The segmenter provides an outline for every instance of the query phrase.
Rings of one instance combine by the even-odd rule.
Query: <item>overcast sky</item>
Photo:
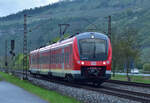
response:
[[[10,14],[15,13],[24,9],[26,9],[42,6],[47,5],[51,3],[57,2],[60,0],[0,0],[0,17],[9,15]]]

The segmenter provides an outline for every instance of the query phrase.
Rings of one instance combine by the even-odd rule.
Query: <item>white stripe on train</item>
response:
[[[31,71],[35,71],[48,72],[53,72],[62,73],[66,73],[77,74],[81,74],[81,71],[79,70],[66,70],[54,69],[56,70],[52,69],[54,70],[50,69],[41,69],[43,70],[39,69],[30,69]],[[106,74],[111,74],[111,70],[106,70]]]

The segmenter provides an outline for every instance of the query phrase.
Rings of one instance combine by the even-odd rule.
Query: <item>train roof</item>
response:
[[[46,51],[50,49],[56,48],[64,45],[73,43],[73,41],[75,37],[71,37],[73,38],[69,38],[62,41],[59,41],[53,44],[40,48],[37,49],[30,52],[30,54],[33,54],[39,52]]]
[[[108,36],[102,33],[94,32],[85,32],[83,33],[82,33],[76,36],[77,38],[81,38],[87,36],[87,37],[90,36],[91,38],[91,35],[95,35],[94,36],[106,39],[108,39]]]
[[[91,36],[93,33],[95,36],[99,36],[101,38],[107,39],[108,37],[104,34],[96,32],[83,32],[85,33],[81,33],[70,38],[67,38],[61,41],[61,40],[53,44],[40,48],[37,49],[30,52],[30,54],[32,54],[40,52],[46,51],[50,49],[59,47],[59,46],[73,43],[73,41],[75,37],[80,38],[87,36]]]

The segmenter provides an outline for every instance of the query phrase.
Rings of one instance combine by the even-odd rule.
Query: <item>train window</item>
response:
[[[62,63],[62,52],[60,55],[60,63]]]
[[[59,64],[59,54],[57,54],[57,64]]]
[[[72,55],[72,44],[70,47],[70,52]]]
[[[95,61],[99,60],[103,60],[107,59],[106,56],[107,58],[106,51],[106,40],[100,39],[81,39],[80,41],[79,39],[80,54],[80,59],[83,60],[97,60]]]
[[[35,58],[33,56],[32,60],[32,64],[35,65]]]
[[[39,62],[37,63],[42,64],[42,57],[39,57]]]
[[[51,54],[53,55],[53,65],[55,62],[55,54]]]
[[[68,52],[66,52],[65,55],[65,64],[68,64]]]
[[[34,58],[32,58],[32,63],[34,66]]]
[[[54,64],[56,64],[56,54],[54,54]]]
[[[43,64],[47,64],[47,56],[44,56],[44,60]]]
[[[46,57],[46,62],[44,63],[49,64],[48,61],[48,55],[44,56]]]
[[[52,55],[52,65],[54,62],[53,63],[54,60],[54,55],[52,53],[51,57]]]
[[[69,59],[70,57],[69,62],[70,62],[69,65],[72,61],[72,44],[70,47],[70,52]]]
[[[49,53],[49,62],[50,60],[49,64],[51,64],[51,50]]]
[[[52,64],[54,64],[54,54],[52,54]]]
[[[44,64],[45,60],[44,61],[44,56],[42,56],[42,62],[41,60],[42,64]]]
[[[53,55],[51,53],[51,64],[53,64]]]
[[[54,54],[54,64],[56,64],[56,54]]]
[[[59,65],[61,62],[60,63],[60,58],[61,56],[59,52]]]
[[[58,54],[56,54],[56,64],[58,64]]]
[[[42,64],[42,58],[43,57],[39,56],[39,64]]]
[[[66,60],[67,60],[66,56],[66,52],[65,55],[65,63],[66,65]]]
[[[61,59],[61,63],[64,63],[64,53],[62,53]]]
[[[48,64],[48,56],[46,54],[45,58],[46,56],[46,62],[44,63]]]
[[[35,57],[32,58],[33,64],[33,65],[37,64],[35,62]]]
[[[49,58],[50,56],[49,61],[50,59],[50,64],[52,64],[52,60],[51,51],[50,52]]]
[[[32,65],[33,63],[33,56],[30,57],[31,63]]]
[[[55,64],[57,64],[57,54],[55,54]]]
[[[67,53],[67,65],[69,62],[70,58],[69,57],[70,53]]]
[[[40,64],[42,64],[42,59],[43,59],[41,55],[40,54],[39,60],[40,58],[39,63]]]
[[[34,64],[34,57],[32,56],[31,60],[32,58],[32,64]]]

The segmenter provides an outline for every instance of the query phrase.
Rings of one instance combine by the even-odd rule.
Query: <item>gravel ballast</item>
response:
[[[87,103],[140,103],[138,102],[132,101],[127,99],[121,98],[114,96],[108,95],[98,92],[96,92],[92,91],[79,88],[76,88],[63,85],[55,83],[49,82],[50,81],[40,80],[35,78],[29,77],[29,81],[30,81],[34,84],[40,86],[49,90],[55,91],[61,93],[63,95],[69,96],[74,98],[82,102]]]

